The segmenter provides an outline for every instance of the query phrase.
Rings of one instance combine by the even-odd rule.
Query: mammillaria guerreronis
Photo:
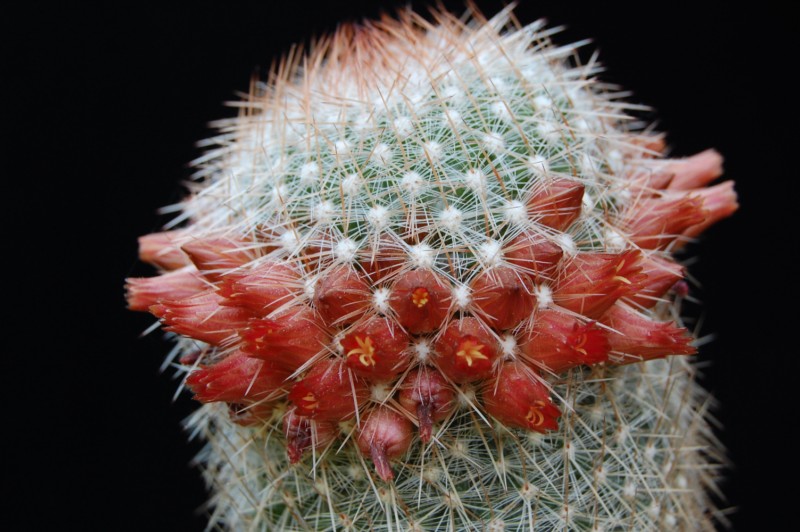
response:
[[[308,56],[291,55],[266,82],[255,83],[238,116],[221,122],[205,156],[195,162],[197,178],[172,229],[140,238],[140,258],[160,269],[157,277],[127,280],[129,308],[153,313],[178,340],[176,352],[188,388],[202,404],[187,424],[208,441],[199,459],[212,491],[211,523],[222,528],[280,530],[497,530],[713,528],[716,509],[706,490],[713,487],[722,459],[707,421],[708,395],[694,382],[692,334],[680,323],[679,304],[686,292],[685,271],[672,254],[738,206],[731,182],[708,185],[722,174],[722,157],[712,149],[681,160],[664,158],[664,137],[634,126],[615,88],[597,80],[598,64],[575,64],[575,46],[555,46],[542,22],[518,28],[507,9],[490,20],[436,13],[433,23],[408,11],[393,19],[346,26],[315,44]]]

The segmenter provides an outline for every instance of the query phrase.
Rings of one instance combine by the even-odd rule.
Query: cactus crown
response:
[[[213,491],[211,522],[231,528],[299,530],[613,529],[712,526],[715,510],[704,489],[713,485],[720,458],[706,419],[709,397],[694,384],[692,367],[683,355],[694,353],[691,335],[677,323],[684,273],[670,254],[709,225],[737,209],[730,183],[704,187],[721,173],[721,158],[712,150],[684,160],[662,159],[663,139],[637,130],[616,90],[595,80],[598,64],[574,65],[576,45],[554,46],[542,22],[516,27],[507,9],[490,20],[437,13],[433,23],[407,11],[397,19],[344,27],[303,56],[291,54],[265,83],[255,83],[237,118],[223,121],[197,166],[197,187],[180,205],[182,228],[141,238],[141,257],[166,271],[157,278],[129,280],[128,297],[132,309],[151,311],[175,334],[186,383],[203,405],[187,424],[209,442],[200,458]]]

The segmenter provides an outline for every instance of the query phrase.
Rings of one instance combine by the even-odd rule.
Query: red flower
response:
[[[486,378],[491,375],[494,362],[500,351],[499,345],[493,335],[477,318],[469,317],[455,320],[449,324],[444,333],[435,343],[435,359],[440,371],[452,381],[458,383],[470,382]]]
[[[186,379],[186,384],[194,393],[197,400],[205,402],[225,401],[231,403],[241,403],[274,399],[280,396],[283,392],[282,388],[289,373],[263,361],[251,358],[241,352],[237,351],[215,364],[193,371]]]
[[[569,315],[555,310],[544,310],[536,314],[532,327],[524,332],[519,343],[520,349],[531,362],[554,373],[560,372],[579,365],[591,365],[606,361],[610,347],[605,331],[599,328],[594,322],[584,323]]]
[[[243,307],[261,315],[269,314],[282,306],[292,302],[304,289],[297,269],[285,263],[269,262],[263,262],[255,268],[240,275],[224,277],[218,293],[229,300],[222,303],[226,305]]]
[[[385,318],[373,318],[365,323],[360,325],[344,337],[340,342],[345,353],[347,365],[358,375],[370,381],[387,381],[404,371],[408,366],[410,357],[407,351],[408,343],[408,335],[400,328],[395,326],[393,321]]]
[[[561,414],[558,408],[553,405],[547,388],[539,376],[530,368],[519,362],[507,362],[502,365],[495,378],[486,383],[482,396],[486,412],[505,425],[540,432],[558,429],[557,419]]]
[[[692,238],[697,236],[709,227],[720,220],[732,215],[739,207],[733,181],[726,181],[715,186],[693,191],[703,199],[703,206],[707,214],[705,218],[702,222],[690,227],[684,232],[684,236]]]
[[[620,225],[629,235],[632,242],[643,249],[665,249],[685,231],[689,228],[704,221],[709,213],[703,207],[703,198],[698,194],[692,193],[691,195],[679,194],[657,198],[640,198],[627,209],[621,216]]]
[[[554,302],[564,308],[593,319],[600,316],[620,298],[637,292],[644,280],[640,266],[641,254],[638,250],[629,250],[618,254],[585,252],[578,253],[564,268],[556,284],[553,295]]]
[[[288,397],[295,406],[298,415],[311,417],[316,420],[339,421],[352,417],[355,413],[357,408],[366,401],[369,396],[369,392],[365,384],[350,373],[341,360],[335,359],[320,360],[314,365],[306,376],[292,387]]]
[[[204,276],[212,282],[220,281],[225,273],[253,261],[257,256],[252,247],[252,243],[242,241],[224,237],[214,237],[216,238],[197,239],[184,244],[181,248]]]
[[[325,327],[321,324],[310,307],[303,305],[299,305],[270,318],[256,319],[250,321],[247,328],[238,331],[245,344],[243,349],[252,356],[272,362],[293,372],[326,348],[330,339]]]
[[[440,277],[429,270],[421,269],[402,273],[393,285],[390,296],[390,306],[394,312],[400,324],[412,334],[432,332],[439,328],[450,313],[451,291],[449,286]]]
[[[164,329],[213,345],[222,345],[230,342],[238,336],[238,331],[246,327],[253,316],[251,312],[245,309],[221,306],[223,298],[213,291],[209,291],[177,301],[167,300],[150,307],[150,312],[162,320],[165,325]]]
[[[612,351],[628,356],[615,362],[622,364],[664,357],[671,355],[686,355],[695,353],[697,349],[690,345],[693,339],[686,329],[679,327],[673,322],[657,322],[626,306],[617,303],[603,317],[601,321],[611,327],[614,331],[609,332],[608,338]]]
[[[716,150],[709,149],[684,159],[670,160],[660,171],[673,176],[667,188],[671,190],[690,190],[703,187],[722,175],[723,171],[722,164],[723,160],[721,155]]]
[[[647,278],[641,282],[642,286],[637,292],[628,296],[631,301],[644,308],[649,308],[654,306],[663,297],[665,293],[684,277],[684,268],[680,265],[669,259],[654,255],[650,255],[642,258],[642,273]]]
[[[341,266],[327,273],[325,277],[320,280],[315,290],[314,303],[323,320],[330,325],[343,325],[356,322],[368,309],[371,303],[371,292],[364,278],[350,266]]]
[[[536,299],[533,293],[533,284],[526,275],[519,274],[510,267],[500,266],[483,272],[474,279],[471,286],[473,303],[486,322],[496,329],[501,330],[512,328],[531,315],[535,307]]]
[[[145,278],[128,278],[126,286],[126,298],[130,309],[137,311],[148,311],[150,307],[164,300],[178,300],[190,297],[204,291],[208,288],[208,283],[201,278],[194,267],[186,267],[179,270],[171,271],[155,277]]]

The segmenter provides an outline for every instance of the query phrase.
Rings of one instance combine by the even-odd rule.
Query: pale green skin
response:
[[[566,233],[577,250],[619,250],[622,229],[614,226],[615,213],[626,205],[624,170],[646,156],[625,125],[625,104],[591,78],[598,67],[568,67],[573,47],[553,48],[540,24],[512,33],[500,33],[507,20],[507,11],[482,30],[470,29],[436,49],[435,35],[453,38],[453,20],[443,17],[444,29],[434,30],[425,46],[396,42],[396,56],[410,58],[398,71],[410,81],[402,91],[380,76],[364,80],[335,60],[311,71],[307,81],[312,97],[309,109],[299,107],[304,77],[291,75],[274,87],[259,87],[256,95],[282,94],[284,107],[220,123],[222,135],[213,140],[219,148],[198,162],[198,191],[180,205],[192,234],[254,235],[268,226],[278,246],[268,257],[293,261],[307,245],[318,245],[332,258],[320,266],[319,277],[340,260],[335,243],[350,238],[362,258],[382,234],[408,252],[410,265],[420,260],[406,242],[417,230],[403,214],[410,205],[427,215],[424,242],[435,251],[429,266],[455,284],[465,284],[496,260],[481,250],[487,239],[505,243],[525,228],[558,240],[557,232],[509,213],[510,201],[525,199],[546,177],[566,176],[586,185],[584,213]],[[713,488],[722,459],[708,422],[709,397],[697,384],[689,358],[672,357],[642,364],[577,369],[549,378],[555,402],[562,412],[558,431],[545,434],[503,427],[486,416],[470,387],[461,386],[457,412],[434,427],[434,439],[425,445],[416,438],[408,454],[392,463],[395,480],[383,482],[353,444],[353,423],[342,425],[342,438],[290,466],[279,419],[286,406],[279,404],[269,425],[245,428],[230,422],[225,404],[203,405],[188,421],[188,429],[208,441],[199,458],[212,493],[210,525],[235,530],[614,530],[711,529],[720,518],[706,489]],[[454,65],[431,67],[432,78],[413,82],[426,58],[446,55]],[[380,105],[353,104],[360,83],[383,97]],[[422,177],[421,191],[405,189],[401,178],[412,170]],[[474,167],[489,177],[482,187],[471,186],[464,174]],[[440,217],[445,205],[458,207],[463,219],[450,225]],[[663,301],[651,315],[678,316],[677,302]],[[388,145],[395,155],[389,163],[374,158],[378,145]],[[481,50],[487,57],[459,61],[460,50]],[[394,118],[408,116],[414,130],[406,137]],[[344,192],[343,181],[357,173],[362,185]],[[458,110],[463,124],[442,117],[445,109]],[[369,218],[376,204],[387,208],[386,218]],[[495,147],[485,134],[501,134],[505,146]],[[320,176],[308,180],[308,165],[317,163]],[[333,210],[319,215],[319,202],[329,201]],[[431,153],[431,140],[443,148],[438,160]],[[187,352],[196,349],[196,342],[180,340]],[[509,121],[498,102],[514,116]],[[308,278],[310,299],[315,279]],[[350,142],[348,151],[336,141]],[[547,159],[549,170],[536,161]]]

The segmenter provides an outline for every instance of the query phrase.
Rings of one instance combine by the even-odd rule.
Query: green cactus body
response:
[[[210,525],[241,530],[589,530],[713,529],[718,513],[709,495],[723,460],[708,423],[709,396],[697,385],[690,359],[693,337],[678,323],[684,271],[671,257],[684,243],[738,207],[730,182],[705,187],[721,174],[721,157],[711,150],[683,160],[663,159],[663,139],[641,130],[614,89],[595,80],[597,64],[573,65],[576,46],[553,46],[542,23],[516,28],[507,9],[489,21],[476,14],[468,20],[438,12],[433,23],[406,11],[400,18],[345,28],[316,44],[309,55],[286,58],[266,83],[255,83],[237,118],[221,122],[205,156],[195,162],[198,180],[170,231],[141,238],[141,257],[162,269],[160,277],[128,280],[130,308],[151,311],[178,337],[177,355],[188,386],[203,404],[186,422],[190,433],[208,442],[198,459],[212,492]]]

